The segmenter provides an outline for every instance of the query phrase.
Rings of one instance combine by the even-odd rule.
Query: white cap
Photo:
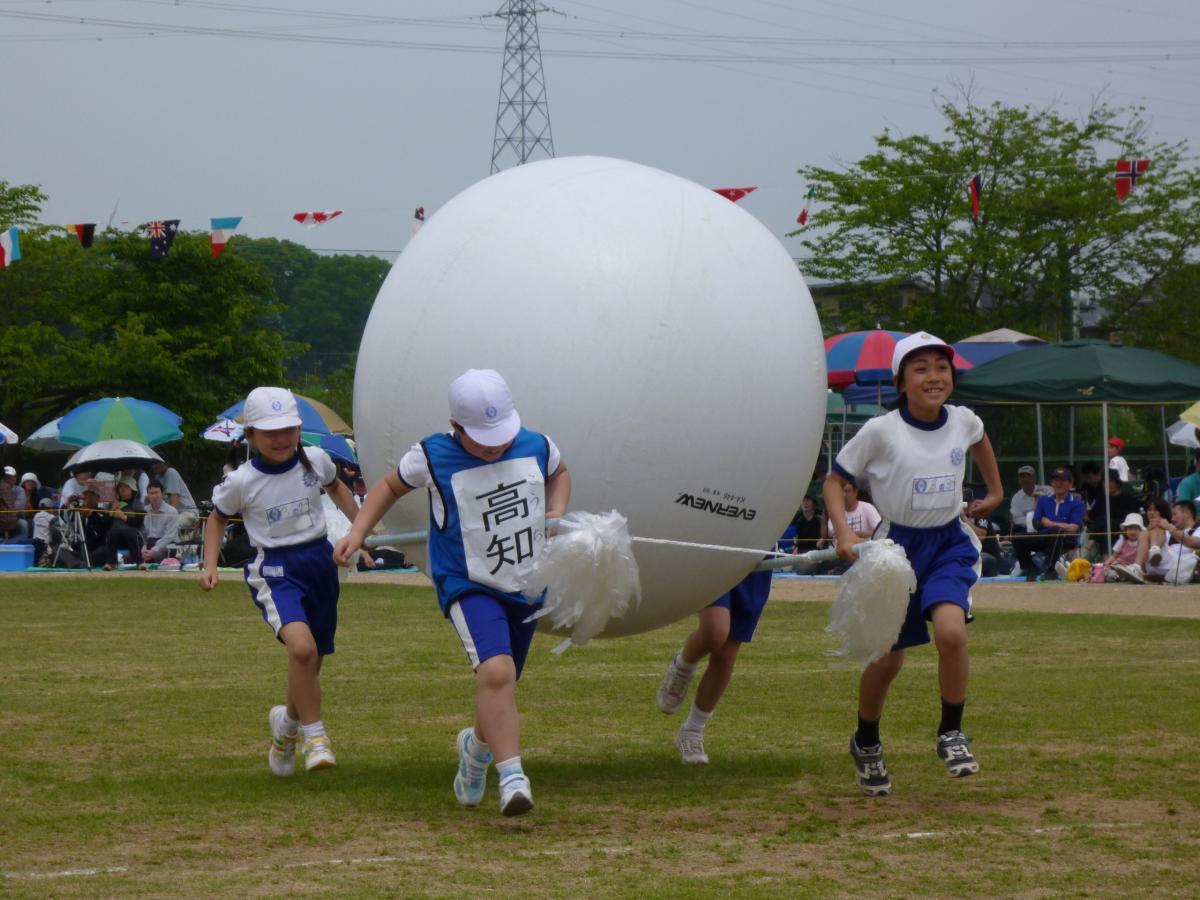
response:
[[[17,473],[16,469],[12,466],[6,465],[3,470],[3,474],[6,476],[10,475],[16,477]]]
[[[469,437],[483,446],[492,447],[502,446],[513,440],[521,427],[521,419],[514,406],[510,389],[502,376],[492,369],[469,369],[451,383],[448,396],[451,419],[462,427]]]
[[[1121,525],[1122,529],[1132,526],[1144,530],[1145,526],[1141,514],[1137,513],[1131,513],[1126,516]]]
[[[300,426],[302,422],[295,397],[289,389],[277,387],[258,387],[251,391],[246,400],[243,411],[244,426],[265,430],[273,430]]]
[[[892,360],[892,370],[893,376],[898,376],[901,364],[908,355],[920,349],[933,348],[944,350],[952,362],[955,350],[939,338],[924,331],[914,333],[898,341],[894,349]]]
[[[33,481],[40,486],[40,481],[35,473],[27,472],[19,478],[19,483],[24,484],[24,482],[32,480]]]

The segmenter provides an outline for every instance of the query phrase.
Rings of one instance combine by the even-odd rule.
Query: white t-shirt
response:
[[[337,479],[337,469],[328,454],[320,448],[303,447],[314,469],[311,474],[301,465],[298,458],[283,466],[273,466],[256,457],[241,465],[213,489],[213,503],[219,513],[226,517],[242,516],[251,544],[257,547],[275,548],[302,544],[326,536],[326,526],[321,499],[321,487],[330,487]]]
[[[959,518],[962,507],[962,486],[967,450],[984,437],[983,423],[975,413],[964,407],[945,405],[937,423],[927,423],[914,419],[904,407],[868,421],[838,454],[833,468],[843,477],[869,480],[872,498],[881,516],[888,521],[917,528],[937,527]]]
[[[877,509],[871,503],[860,500],[853,511],[845,510],[845,519],[851,531],[857,534],[872,534],[881,521],[881,517]],[[832,522],[827,522],[827,529],[829,536],[833,537],[835,533]]]
[[[1109,459],[1108,464],[1108,468],[1117,470],[1121,482],[1128,482],[1130,479],[1130,469],[1128,463],[1120,454]]]

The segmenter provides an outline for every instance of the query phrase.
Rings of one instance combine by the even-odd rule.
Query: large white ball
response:
[[[770,548],[799,506],[818,455],[825,414],[825,364],[821,331],[808,290],[787,250],[754,217],[711,190],[663,171],[611,158],[579,157],[548,160],[507,170],[469,187],[432,215],[394,265],[375,302],[361,345],[354,394],[356,437],[366,476],[373,484],[420,438],[448,427],[447,387],[466,368],[495,368],[508,380],[524,425],[552,436],[573,476],[572,509],[623,513],[633,535],[742,548]],[[610,624],[604,636],[639,633],[673,622],[705,606],[745,576],[759,559],[754,554],[634,543],[644,594],[640,607]],[[424,495],[402,498],[384,520],[388,531],[424,529],[429,521]],[[422,547],[410,547],[408,556],[423,565]]]

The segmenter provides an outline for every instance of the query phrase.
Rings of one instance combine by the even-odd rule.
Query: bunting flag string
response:
[[[211,218],[211,235],[212,257],[215,258],[219,257],[230,237],[240,224],[242,217]]]
[[[92,247],[96,225],[95,223],[81,223],[79,224],[70,224],[65,226],[68,232],[76,236],[80,242],[81,246],[86,249]]]
[[[973,219],[980,215],[981,209],[982,176],[977,173],[969,179],[966,186],[968,191],[971,207],[971,213]]]
[[[1135,186],[1137,179],[1141,177],[1149,167],[1150,161],[1146,159],[1122,159],[1116,161],[1115,172],[1115,191],[1118,199],[1124,200]]]
[[[293,214],[292,218],[299,223],[307,227],[312,228],[316,227],[337,217],[342,215],[343,211],[339,209],[330,211],[304,211]]]
[[[804,203],[796,221],[802,227],[806,226],[810,211],[811,202],[815,194],[815,188],[810,186],[804,196]]]
[[[748,186],[750,187],[726,188],[714,188],[713,191],[718,194],[735,203],[754,191],[757,190],[757,186]]]
[[[166,257],[176,234],[180,220],[155,220],[148,223],[146,227],[150,240],[150,254],[152,259],[160,260]]]

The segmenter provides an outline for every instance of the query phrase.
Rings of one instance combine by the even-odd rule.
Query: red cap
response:
[[[1125,443],[1121,438],[1115,436],[1110,438],[1108,442],[1110,446],[1115,446],[1119,450],[1123,451]]]

